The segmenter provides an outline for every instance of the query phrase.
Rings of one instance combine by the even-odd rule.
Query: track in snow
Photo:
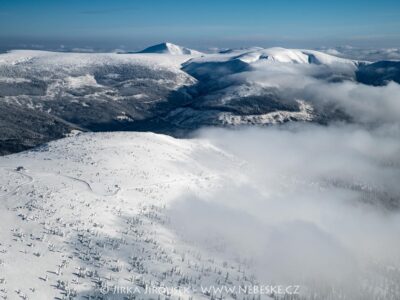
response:
[[[28,185],[34,182],[34,178],[20,171],[13,170],[6,167],[0,167],[12,173],[14,173],[22,176],[28,179],[27,181],[22,183],[22,184],[17,185],[14,189],[9,192],[5,193],[7,194],[0,195],[0,199],[1,199],[5,198],[14,194],[20,190],[20,188],[26,185]]]

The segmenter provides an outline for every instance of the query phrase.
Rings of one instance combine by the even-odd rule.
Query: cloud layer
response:
[[[398,182],[400,175],[400,132],[398,127],[383,127],[370,131],[357,126],[334,126],[328,127],[300,125],[274,128],[232,131],[211,129],[201,132],[200,136],[245,162],[240,171],[231,172],[220,188],[207,196],[183,195],[171,210],[176,230],[211,251],[217,250],[217,254],[248,261],[261,283],[300,284],[322,294],[324,287],[334,287],[354,299],[373,299],[376,295],[371,293],[365,298],[366,282],[376,289],[380,275],[387,280],[384,289],[390,284],[398,284],[396,277],[384,272],[388,266],[398,266],[400,243],[400,213],[399,209],[400,189]]]
[[[300,123],[270,127],[233,130],[221,129],[204,129],[196,136],[209,142],[243,162],[240,170],[233,170],[228,166],[218,168],[218,162],[204,161],[226,175],[220,188],[205,195],[183,194],[170,210],[176,231],[218,255],[232,257],[249,264],[261,283],[301,284],[305,295],[316,293],[318,299],[327,298],[337,299],[344,296],[350,299],[395,299],[400,296],[400,292],[390,286],[399,286],[400,264],[400,185],[400,85],[391,82],[385,86],[377,87],[360,84],[354,81],[354,70],[344,65],[273,64],[260,61],[252,64],[251,70],[226,76],[220,80],[233,82],[235,87],[243,85],[254,87],[249,91],[270,90],[279,93],[280,98],[288,101],[303,100],[312,104],[317,113],[316,117],[323,125]]]

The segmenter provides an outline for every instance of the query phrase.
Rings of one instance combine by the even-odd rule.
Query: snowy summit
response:
[[[160,54],[181,55],[199,55],[202,53],[201,52],[170,43],[166,42],[152,46],[149,47],[139,52],[140,53],[156,53]]]

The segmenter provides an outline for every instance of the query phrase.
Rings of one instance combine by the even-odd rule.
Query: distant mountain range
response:
[[[311,81],[330,84],[345,82],[375,86],[385,85],[392,81],[400,83],[400,61],[366,62],[341,58],[318,51],[275,48],[228,49],[217,53],[207,54],[169,43],[163,43],[145,49],[137,53],[122,54],[112,53],[65,53],[23,50],[12,51],[0,55],[0,100],[2,107],[0,111],[0,153],[5,154],[19,151],[80,131],[152,131],[178,136],[183,136],[203,126],[265,125],[295,121],[327,123],[335,120],[354,121],[341,107],[320,105],[306,93],[298,94],[301,84],[308,85]],[[299,85],[292,89],[289,80]]]

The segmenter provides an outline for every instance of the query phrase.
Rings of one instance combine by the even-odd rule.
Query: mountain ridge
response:
[[[281,78],[295,78],[294,83],[304,81],[315,81],[319,84],[344,82],[363,83],[368,86],[385,85],[392,81],[399,83],[399,62],[366,63],[359,61],[341,58],[315,50],[255,47],[244,49],[233,49],[219,53],[204,53],[169,43],[162,43],[150,47],[138,53],[71,53],[30,50],[14,50],[0,55],[0,101],[7,108],[0,128],[3,138],[0,153],[4,154],[19,151],[55,139],[63,137],[75,128],[84,128],[90,131],[152,131],[178,136],[183,136],[203,126],[267,125],[292,121],[327,122],[340,119],[347,122],[352,119],[337,108],[333,110],[322,107],[318,102],[310,103],[308,94],[302,99],[295,94],[286,95],[292,87],[283,89]],[[22,120],[12,120],[6,116],[21,116]]]

